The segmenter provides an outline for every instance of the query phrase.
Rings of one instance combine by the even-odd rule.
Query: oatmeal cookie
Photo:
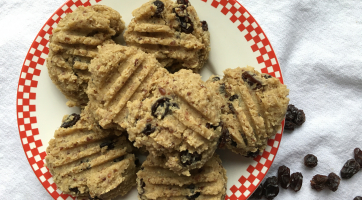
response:
[[[98,53],[97,46],[105,44],[114,43],[111,38],[121,34],[125,28],[125,24],[122,20],[120,14],[116,11],[106,6],[100,5],[85,7],[80,6],[72,13],[67,14],[64,18],[60,20],[57,27],[53,30],[53,34],[50,36],[49,53],[47,60],[47,67],[50,78],[57,87],[66,97],[70,101],[66,102],[68,106],[78,106],[83,107],[87,105],[88,99],[86,92],[90,75],[88,68],[90,62]]]
[[[224,200],[226,193],[226,182],[227,184],[226,170],[222,167],[220,158],[215,154],[202,168],[193,170],[191,172],[191,176],[185,176],[179,175],[165,168],[164,167],[163,162],[160,162],[151,156],[149,156],[142,166],[140,171],[137,174],[137,188],[140,200],[162,200],[171,199],[182,200],[186,199],[209,200]]]
[[[108,130],[101,129],[89,113],[87,106],[81,115],[73,114],[65,117],[60,128],[55,131],[54,138],[50,141],[46,151],[46,165],[49,169],[58,188],[66,194],[70,194],[82,198],[91,198],[108,200],[120,195],[125,195],[136,183],[136,172],[135,157],[131,152],[133,148],[131,143],[118,131]]]
[[[188,0],[178,0],[174,2],[170,0],[151,0],[132,12],[134,17],[125,32],[124,36],[126,41],[129,46],[135,46],[140,48],[144,51],[150,53],[154,53],[157,58],[163,67],[170,68],[173,72],[183,68],[191,69],[196,72],[200,70],[208,58],[210,41],[210,35],[206,21],[200,21],[195,9]]]
[[[264,150],[267,144],[268,139],[276,134],[276,132],[280,129],[282,120],[284,119],[289,101],[287,97],[289,91],[285,85],[281,84],[279,80],[267,74],[261,74],[251,67],[244,68],[228,69],[224,71],[224,77],[221,81],[218,76],[212,76],[207,82],[208,86],[212,87],[218,94],[218,98],[222,97],[223,103],[221,119],[222,123],[222,135],[219,146],[222,147],[226,146],[234,152],[249,157],[254,157]]]
[[[91,63],[89,67],[92,79],[89,83],[87,92],[90,100],[89,105],[96,119],[103,128],[117,128],[123,130],[120,125],[123,121],[127,112],[125,111],[127,102],[135,100],[143,100],[148,94],[152,87],[153,80],[163,76],[168,73],[165,69],[161,68],[159,62],[155,59],[153,55],[147,54],[134,47],[128,47],[112,44],[99,47],[99,54]]]
[[[205,82],[202,81],[200,75],[192,73],[192,71],[182,69],[174,74],[170,74],[157,80],[153,92],[145,99],[132,101],[127,103],[128,113],[125,119],[124,127],[126,128],[129,135],[129,139],[135,147],[139,148],[144,146],[152,155],[163,157],[164,164],[173,171],[179,174],[190,175],[189,170],[202,167],[206,161],[210,159],[216,150],[221,128],[219,127],[221,103],[214,100],[215,92],[207,87]]]

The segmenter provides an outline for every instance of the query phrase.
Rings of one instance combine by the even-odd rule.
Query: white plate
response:
[[[44,165],[45,151],[49,141],[53,136],[54,131],[59,127],[63,115],[80,111],[75,108],[68,108],[65,104],[67,100],[53,84],[48,76],[45,60],[49,51],[48,48],[49,36],[59,20],[67,13],[71,12],[81,5],[87,6],[97,4],[97,3],[107,5],[118,11],[122,16],[127,26],[132,18],[131,12],[149,0],[69,0],[55,12],[39,32],[30,48],[23,65],[19,80],[17,95],[17,115],[20,138],[27,158],[34,172],[44,187],[54,199],[76,199],[62,193],[57,188],[48,170]],[[205,81],[212,74],[222,75],[223,70],[230,68],[252,66],[258,70],[276,77],[283,83],[281,71],[275,54],[266,36],[258,24],[248,11],[235,0],[191,0],[191,4],[195,7],[201,20],[207,20],[211,37],[211,48],[209,60],[201,73]],[[248,159],[225,150],[219,152],[224,166],[227,170],[228,181],[227,185],[228,189],[226,199],[247,199],[261,182],[271,165],[277,152],[282,135],[281,129],[274,138],[269,140],[268,145],[263,154],[254,159]],[[135,188],[126,196],[117,199],[137,199],[137,192]]]

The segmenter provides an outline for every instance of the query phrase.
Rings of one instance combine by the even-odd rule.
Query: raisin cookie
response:
[[[46,151],[46,165],[49,169],[58,188],[67,194],[83,198],[98,199],[108,200],[120,195],[125,195],[136,183],[136,172],[135,157],[131,152],[133,148],[132,145],[125,136],[120,136],[120,131],[106,130],[101,129],[89,113],[87,106],[80,116],[76,114],[69,115],[63,119],[63,123],[59,129],[55,131],[54,138],[50,141]]]
[[[163,67],[170,68],[174,71],[183,68],[191,69],[196,72],[200,70],[208,58],[210,41],[210,35],[206,21],[201,22],[194,8],[188,0],[178,0],[174,2],[170,0],[151,0],[132,12],[134,17],[125,32],[124,36],[126,41],[129,46],[135,46],[140,48],[147,53],[154,53],[157,58]]]
[[[127,103],[128,113],[125,119],[125,127],[129,135],[129,139],[136,148],[145,147],[151,154],[161,157],[166,167],[179,174],[190,175],[189,170],[202,167],[207,160],[211,158],[215,151],[220,134],[221,128],[218,128],[220,117],[221,102],[214,100],[215,92],[207,87],[205,82],[201,81],[201,76],[190,71],[182,69],[174,74],[170,74],[161,78],[156,80],[155,88],[147,98],[143,100],[136,100]]]
[[[116,11],[106,6],[100,5],[85,7],[80,6],[72,13],[67,14],[64,18],[60,20],[57,27],[53,30],[53,34],[50,36],[49,53],[47,60],[47,67],[50,78],[57,87],[66,97],[70,101],[66,102],[68,106],[78,106],[83,107],[87,105],[88,99],[86,92],[90,75],[88,68],[90,62],[98,53],[97,46],[110,43],[114,43],[111,38],[121,34],[125,28],[125,24],[122,20],[120,14]]]
[[[250,157],[254,157],[264,150],[267,144],[268,139],[276,134],[276,132],[280,129],[282,120],[284,119],[289,101],[287,97],[289,91],[285,85],[281,84],[279,80],[267,74],[261,74],[251,67],[244,68],[228,69],[224,71],[224,76],[222,80],[216,76],[211,77],[206,83],[213,88],[223,100],[222,115],[221,114],[222,135],[220,139],[219,147],[226,147],[236,153]]]
[[[209,200],[224,200],[226,193],[226,182],[227,184],[226,170],[222,167],[220,158],[215,154],[202,168],[191,171],[191,176],[181,176],[169,170],[164,168],[163,163],[149,156],[142,166],[140,171],[137,174],[137,188],[140,200],[164,200],[169,199],[182,200],[186,199]]]
[[[113,44],[99,46],[99,55],[94,59],[92,61],[89,67],[92,79],[89,83],[87,92],[90,100],[89,105],[96,119],[103,128],[110,128],[114,127],[122,130],[121,124],[122,124],[127,112],[125,111],[127,102],[132,101],[137,99],[141,100],[146,97],[151,89],[152,85],[148,84],[154,79],[158,79],[168,73],[165,69],[161,68],[159,63],[154,56],[143,52],[134,47],[129,47]]]

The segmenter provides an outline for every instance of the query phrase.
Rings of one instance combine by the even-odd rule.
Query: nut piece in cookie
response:
[[[142,165],[141,169],[137,174],[137,188],[140,200],[171,199],[196,199],[219,200],[224,200],[226,193],[226,182],[227,184],[226,170],[222,167],[220,159],[218,155],[214,155],[202,168],[198,169],[192,170],[190,176],[179,175],[165,168],[162,162],[160,162],[152,156],[148,156],[146,161]]]
[[[87,92],[90,100],[89,105],[96,119],[103,128],[107,128],[116,127],[120,129],[126,115],[126,105],[128,101],[141,100],[149,95],[152,80],[164,76],[167,72],[167,70],[163,69],[153,55],[147,54],[140,50],[134,47],[127,47],[114,44],[110,44],[99,47],[99,54],[97,58],[93,59],[89,67],[89,71],[91,72],[91,80],[89,84]]]
[[[195,9],[188,0],[184,0],[175,2],[170,0],[151,0],[132,12],[134,17],[128,27],[124,35],[126,41],[129,46],[135,46],[140,48],[145,52],[154,54],[163,67],[170,68],[171,71],[177,71],[182,68],[186,69],[190,69],[197,72],[201,69],[208,58],[210,41],[210,34],[208,30],[208,26],[206,21],[200,21]]]
[[[101,5],[93,5],[95,6],[84,7],[80,6],[72,13],[67,14],[64,18],[60,20],[57,27],[53,30],[53,34],[50,36],[49,51],[49,55],[47,59],[47,66],[49,75],[53,82],[57,87],[66,97],[69,100],[67,106],[78,106],[83,107],[87,105],[88,99],[86,92],[90,75],[88,68],[91,61],[98,53],[97,46],[105,44],[114,43],[111,38],[122,33],[125,28],[125,24],[121,18],[120,14],[116,11],[109,7]]]
[[[214,88],[214,91],[218,94],[218,98],[223,102],[221,120],[223,128],[219,146],[221,148],[226,147],[236,153],[249,157],[255,157],[266,148],[268,139],[276,134],[281,127],[281,123],[285,116],[289,101],[287,97],[289,91],[285,85],[281,84],[279,80],[267,74],[261,74],[251,67],[230,69],[225,70],[223,80],[215,76],[210,77],[207,82],[208,86]]]
[[[149,96],[143,100],[136,100],[127,103],[128,113],[124,124],[129,136],[129,140],[133,142],[135,147],[145,147],[152,155],[163,157],[163,161],[166,167],[179,174],[190,175],[190,170],[202,167],[206,161],[210,159],[216,150],[218,141],[221,133],[221,127],[219,127],[221,102],[215,101],[215,92],[207,87],[205,83],[201,79],[200,75],[192,73],[192,71],[183,69],[173,74],[169,74],[154,81],[154,88]]]
[[[54,138],[50,141],[46,151],[46,165],[49,169],[58,188],[65,193],[82,198],[90,198],[108,200],[120,195],[124,195],[129,192],[136,183],[136,172],[135,157],[131,152],[133,148],[132,145],[125,136],[119,136],[121,133],[115,130],[102,130],[89,113],[87,106],[76,122],[72,126],[62,127],[55,131]],[[77,119],[72,116],[65,118],[64,124],[75,121],[70,119]]]

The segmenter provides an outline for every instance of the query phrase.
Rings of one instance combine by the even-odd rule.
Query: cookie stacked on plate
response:
[[[112,199],[117,196],[127,194],[136,183],[140,199],[224,199],[226,190],[226,172],[214,150],[218,148],[227,148],[236,153],[246,156],[254,156],[263,151],[268,139],[276,133],[285,114],[288,103],[288,89],[275,78],[265,74],[261,74],[250,67],[225,70],[223,79],[213,75],[208,81],[204,82],[198,72],[206,62],[210,48],[210,36],[206,21],[200,21],[194,8],[188,0],[151,0],[132,12],[134,16],[123,36],[128,46],[117,45],[113,39],[122,33],[125,27],[120,15],[114,9],[104,6],[80,7],[60,21],[50,40],[50,51],[47,63],[49,75],[57,86],[69,100],[67,105],[81,107],[81,115],[73,114],[65,117],[60,128],[55,133],[47,149],[46,163],[58,187],[65,193],[84,198],[95,199]],[[134,154],[138,148],[147,155],[146,161],[140,167]]]

